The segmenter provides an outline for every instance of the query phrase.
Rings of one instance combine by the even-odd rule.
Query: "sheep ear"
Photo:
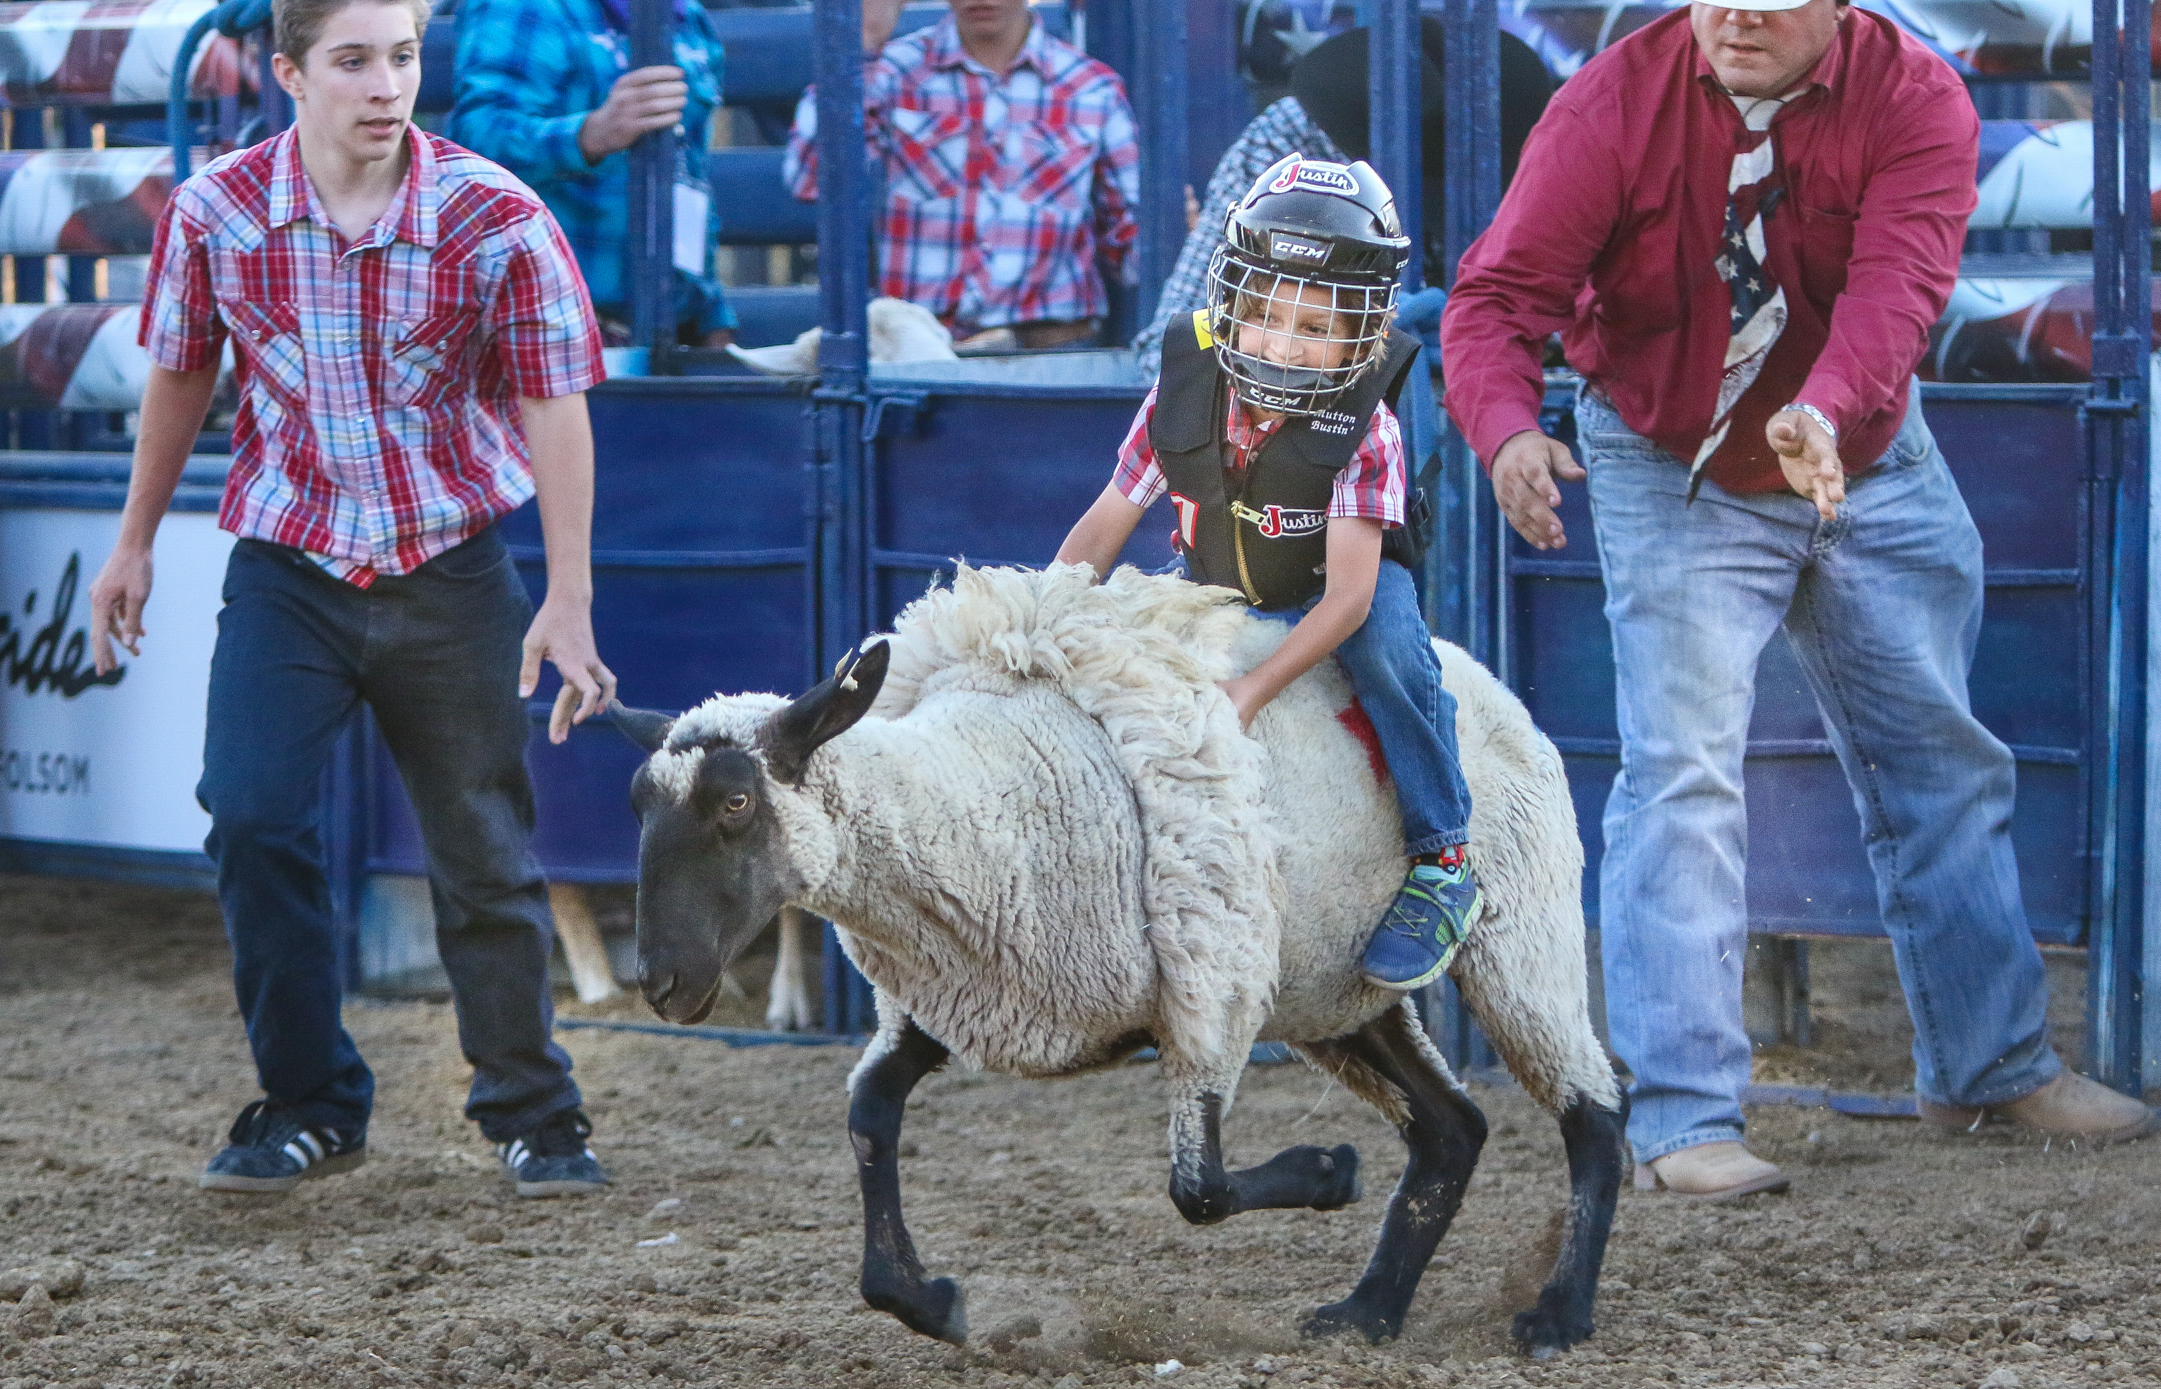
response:
[[[664,745],[674,720],[669,716],[653,711],[630,708],[611,698],[607,711],[615,725],[631,741],[650,754],[658,751]]]
[[[882,639],[852,652],[838,664],[834,675],[767,719],[757,741],[767,756],[768,769],[777,780],[790,785],[800,783],[812,752],[857,723],[875,702],[888,670],[891,649]]]

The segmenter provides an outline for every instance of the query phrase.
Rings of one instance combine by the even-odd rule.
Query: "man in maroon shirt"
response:
[[[1613,1044],[1634,1073],[1630,1129],[1640,1185],[1705,1196],[1778,1189],[1785,1177],[1745,1150],[1739,1096],[1751,1059],[1740,1008],[1746,937],[1743,757],[1760,650],[1784,626],[1853,790],[1915,1027],[1916,1086],[1925,1119],[1963,1129],[1996,1114],[2045,1131],[2105,1141],[2150,1133],[2157,1118],[2142,1105],[2066,1071],[2045,1038],[2046,980],[2024,917],[2008,830],[2013,793],[2012,755],[1971,716],[1966,683],[1982,606],[1980,540],[1923,418],[1911,375],[1952,285],[1975,186],[1978,120],[1950,68],[1882,17],[1829,0],[1743,0],[1730,6],[1696,3],[1620,41],[1561,88],[1529,142],[1494,226],[1467,252],[1441,326],[1449,411],[1490,470],[1499,503],[1518,533],[1540,550],[1564,546],[1557,482],[1586,478],[1563,445],[1539,432],[1541,346],[1556,331],[1586,383],[1577,415],[1614,640],[1622,765],[1606,808],[1600,918]]]

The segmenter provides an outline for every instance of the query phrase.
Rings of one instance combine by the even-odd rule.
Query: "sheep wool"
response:
[[[1143,839],[1142,906],[1158,979],[1157,1020],[1164,1042],[1216,1070],[1245,1054],[1268,1013],[1276,984],[1282,892],[1261,746],[1241,733],[1234,710],[1214,686],[1231,674],[1229,647],[1246,618],[1235,593],[1120,570],[1099,586],[1087,565],[1053,565],[1048,571],[982,570],[961,564],[950,589],[935,590],[903,611],[895,627],[892,664],[874,714],[899,720],[930,694],[964,688],[1003,693],[1015,681],[1041,681],[1102,728],[1132,789]]]

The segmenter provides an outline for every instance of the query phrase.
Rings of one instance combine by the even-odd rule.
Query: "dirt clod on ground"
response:
[[[467,1074],[443,1003],[352,1004],[346,1021],[379,1078],[367,1165],[280,1198],[213,1197],[193,1183],[255,1085],[214,903],[204,894],[0,876],[0,1292],[0,1389],[375,1389],[379,1386],[699,1385],[820,1389],[1087,1389],[1160,1383],[1190,1389],[1778,1386],[2049,1389],[2161,1384],[2161,1140],[2098,1151],[1990,1127],[1968,1136],[1787,1106],[1753,1113],[1750,1142],[1793,1176],[1793,1192],[1720,1207],[1624,1191],[1591,1342],[1538,1363],[1511,1349],[1506,1322],[1534,1287],[1567,1185],[1556,1126],[1513,1088],[1473,1085],[1492,1132],[1463,1208],[1398,1341],[1302,1343],[1295,1328],[1359,1277],[1403,1149],[1366,1107],[1301,1066],[1254,1069],[1225,1128],[1233,1160],[1245,1165],[1296,1142],[1356,1142],[1368,1163],[1367,1201],[1349,1212],[1253,1213],[1208,1229],[1185,1226],[1167,1200],[1165,1093],[1147,1065],[1050,1085],[955,1072],[931,1078],[909,1103],[904,1193],[928,1271],[964,1281],[978,1339],[960,1349],[922,1339],[863,1305],[855,1289],[861,1239],[842,1088],[855,1053],[843,1047],[731,1049],[707,1040],[613,1032],[564,1032],[615,1186],[593,1199],[520,1202],[460,1109]],[[1890,979],[1887,951],[1864,945],[1819,952],[1814,978],[1827,1048],[1773,1054],[1779,1077],[1889,1091],[1911,1083],[1895,1002],[1858,996]]]

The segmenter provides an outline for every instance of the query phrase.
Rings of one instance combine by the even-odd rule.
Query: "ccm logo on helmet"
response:
[[[1318,263],[1326,261],[1328,250],[1324,245],[1278,234],[1272,237],[1269,255],[1271,259],[1282,261],[1304,261]]]

